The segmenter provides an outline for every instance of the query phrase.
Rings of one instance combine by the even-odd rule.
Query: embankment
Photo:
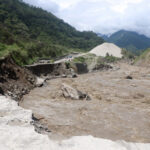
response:
[[[16,64],[10,55],[8,57],[0,59],[0,94],[5,95],[3,94],[10,96],[14,99],[16,100],[20,100],[23,95],[27,94],[30,90],[34,88],[36,84],[36,78],[31,72],[24,68],[17,65]]]

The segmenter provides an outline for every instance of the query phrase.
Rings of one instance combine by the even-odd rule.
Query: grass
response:
[[[130,51],[129,51],[124,48],[123,47],[121,54],[122,52],[123,58],[131,59],[135,59],[135,54],[134,54]]]
[[[40,58],[46,58],[52,61],[49,62],[53,63],[55,58],[61,56],[68,54],[72,52],[81,52],[81,50],[79,49],[71,49],[73,48],[67,49],[67,48],[60,45],[50,45],[49,50],[43,48],[39,43],[35,44],[31,42],[32,43],[21,43],[20,45],[16,44],[8,45],[1,43],[0,44],[0,58],[7,57],[5,56],[11,55],[18,65],[22,66],[30,64],[32,64],[38,60]]]
[[[76,63],[85,63],[86,59],[87,58],[85,58],[81,56],[82,57],[77,57],[73,59],[73,62]]]
[[[120,60],[120,59],[111,55],[109,57],[109,55],[105,57],[104,56],[104,61],[107,63],[112,63],[117,61]]]
[[[150,61],[150,48],[149,48],[145,50],[140,56],[135,59],[134,63],[136,63],[141,60],[148,60],[149,59]]]

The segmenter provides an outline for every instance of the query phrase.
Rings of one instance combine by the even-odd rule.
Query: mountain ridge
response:
[[[125,48],[130,51],[134,52],[135,53],[139,53],[141,51],[150,47],[150,38],[146,37],[146,36],[133,31],[121,30],[119,30],[108,37],[107,35],[101,35],[101,37],[103,37],[105,41],[113,43],[120,47]],[[98,35],[100,35],[99,33]]]

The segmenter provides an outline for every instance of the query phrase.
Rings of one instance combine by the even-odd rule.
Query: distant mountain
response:
[[[76,29],[55,16],[51,13],[44,10],[40,8],[37,8],[25,3],[21,0],[0,0],[0,57],[4,55],[4,54],[13,50],[16,52],[13,52],[14,58],[18,59],[20,63],[25,64],[32,63],[36,59],[41,57],[45,57],[52,58],[69,53],[72,51],[87,51],[100,44],[104,41],[101,37],[98,37],[96,33],[92,32],[80,32],[76,30]]]
[[[119,47],[126,48],[126,49],[136,53],[137,52],[141,51],[142,50],[150,47],[150,38],[146,37],[145,35],[141,35],[135,32],[123,30],[121,30],[117,32],[108,37],[107,35],[97,34],[102,37],[103,37],[104,40],[108,42],[111,42],[119,46]]]

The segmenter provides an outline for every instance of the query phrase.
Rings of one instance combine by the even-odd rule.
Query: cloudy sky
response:
[[[82,31],[85,30],[90,30],[104,34],[110,34],[118,30],[123,29],[134,31],[136,31],[141,34],[144,34],[150,37],[150,0],[23,0],[26,2],[38,7],[42,7],[44,9],[51,12],[60,18],[67,22],[73,26],[77,29]]]

